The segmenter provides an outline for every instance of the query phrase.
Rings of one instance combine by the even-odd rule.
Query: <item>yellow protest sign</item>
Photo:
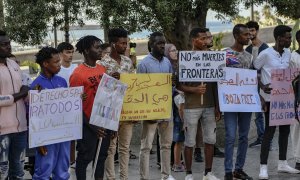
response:
[[[155,120],[168,119],[171,117],[172,99],[172,85],[171,74],[166,74],[156,73],[154,74],[121,74],[120,80],[124,83],[128,85],[128,88],[125,95],[120,119],[121,121],[144,120]]]

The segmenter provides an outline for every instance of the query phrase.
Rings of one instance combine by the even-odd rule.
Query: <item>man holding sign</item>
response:
[[[184,152],[186,169],[186,175],[185,180],[193,180],[192,171],[192,164],[193,148],[196,143],[196,136],[198,127],[198,123],[199,119],[200,119],[203,130],[203,140],[205,144],[204,150],[205,152],[205,168],[204,179],[218,179],[211,173],[212,167],[214,151],[214,145],[216,141],[216,123],[215,118],[220,119],[220,113],[218,103],[217,84],[214,82],[206,82],[208,83],[199,82],[181,83],[178,88],[185,93],[185,106],[184,113],[185,135],[185,148]],[[190,36],[192,43],[193,47],[192,51],[203,51],[207,49],[207,36],[205,28],[195,28],[190,32]]]
[[[251,118],[252,112],[224,112],[225,136],[225,158],[224,162],[225,168],[225,180],[231,180],[235,178],[246,180],[252,180],[252,178],[243,171],[243,168],[245,163],[248,145],[248,134],[250,127]],[[247,26],[243,24],[236,24],[233,29],[233,34],[235,41],[231,47],[226,50],[227,53],[226,64],[227,67],[239,68],[248,69],[252,68],[252,55],[244,50],[244,45],[248,45],[250,38],[250,34],[249,30]],[[232,172],[233,168],[233,161],[234,145],[236,137],[236,132],[238,128],[238,140],[239,138],[238,144],[237,155],[234,172]]]
[[[103,65],[106,69],[108,74],[109,74],[117,79],[120,79],[120,73],[133,73],[134,71],[133,65],[131,59],[124,55],[127,47],[128,32],[124,29],[120,28],[109,29],[108,36],[109,42],[111,46],[111,53],[103,57],[104,58],[96,63]],[[129,148],[131,140],[134,123],[132,122],[121,122],[119,128],[118,134],[119,148],[120,175],[120,179],[128,179],[128,173],[129,153],[130,149]],[[114,160],[114,156],[116,152],[117,146],[117,136],[111,140],[108,155],[105,165],[105,172],[107,179],[115,179]]]
[[[70,175],[68,171],[70,163],[70,141],[58,143],[38,147],[35,158],[35,168],[34,172],[33,179],[48,179],[52,176],[53,179],[60,179],[65,180],[69,179]],[[41,66],[41,72],[39,76],[33,81],[31,85],[31,89],[40,90],[45,89],[49,89],[64,88],[68,87],[66,80],[61,77],[56,75],[60,69],[60,60],[58,51],[54,48],[50,47],[43,47],[36,55],[36,62]]]
[[[143,121],[142,124],[141,147],[140,152],[140,179],[149,179],[149,158],[150,152],[156,129],[158,128],[159,137],[160,139],[161,165],[161,176],[163,180],[175,180],[171,174],[170,159],[171,155],[170,154],[171,147],[173,135],[173,122],[172,118],[166,120],[160,121]],[[172,73],[172,66],[170,62],[164,55],[164,51],[166,40],[163,34],[159,32],[155,32],[150,35],[148,44],[151,50],[149,54],[139,63],[137,69],[137,73]]]
[[[91,114],[94,101],[98,86],[102,77],[106,70],[103,66],[96,64],[96,61],[101,59],[102,51],[100,45],[103,43],[100,39],[94,36],[84,36],[77,42],[76,47],[79,53],[83,54],[84,58],[84,62],[77,67],[74,71],[70,78],[70,87],[84,86],[84,94],[86,98],[83,102],[83,138],[77,141],[77,146],[76,173],[76,178],[79,180],[86,180],[86,170],[89,163],[94,160],[95,155],[99,138],[102,137],[101,149],[100,149],[98,161],[93,163],[97,163],[95,174],[95,180],[99,180],[103,179],[104,173],[104,163],[106,159],[107,155],[108,148],[110,143],[110,137],[111,131],[89,124]]]
[[[261,147],[260,160],[260,168],[259,179],[268,179],[268,169],[267,164],[269,153],[270,143],[274,135],[277,126],[270,126],[270,120],[273,120],[270,117],[270,101],[272,96],[270,94],[272,89],[271,86],[271,69],[284,69],[288,68],[291,56],[289,48],[291,44],[291,33],[292,29],[288,26],[283,25],[275,26],[273,34],[275,39],[275,45],[272,47],[270,47],[260,53],[254,62],[254,66],[257,70],[261,70],[261,80],[262,84],[260,93],[266,102],[265,123],[265,131]],[[293,173],[300,173],[300,171],[289,166],[287,162],[287,152],[288,142],[290,130],[290,125],[279,125],[279,151],[278,172]]]

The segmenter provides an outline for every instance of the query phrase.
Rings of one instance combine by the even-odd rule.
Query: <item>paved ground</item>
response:
[[[269,160],[269,179],[276,180],[300,180],[300,174],[292,175],[291,174],[277,173],[278,149],[277,138],[278,134],[276,134],[274,138],[273,143],[274,150],[270,151]],[[253,148],[249,148],[248,150],[246,163],[244,168],[246,172],[250,175],[255,179],[258,179],[259,167],[259,155],[260,147]],[[160,180],[160,171],[157,167],[156,162],[156,154],[150,156],[150,180]],[[139,180],[139,172],[138,159],[130,160],[129,169],[129,180]],[[223,179],[224,173],[223,158],[214,158],[214,162],[213,169],[215,175],[221,179]],[[201,180],[204,168],[204,163],[193,163],[193,172],[195,180]],[[184,180],[185,174],[184,172],[172,172],[172,175],[178,180]],[[291,145],[289,145],[288,154],[288,161],[290,165],[294,166],[295,163],[292,158],[291,153]],[[139,154],[139,146],[133,146],[132,149],[133,153],[137,155]],[[74,169],[73,168],[71,171],[71,178],[69,179],[76,180]],[[90,179],[91,173],[91,166],[89,166],[88,171],[88,179]],[[30,176],[27,172],[26,178],[30,178]],[[116,171],[118,168],[118,164],[116,164]]]

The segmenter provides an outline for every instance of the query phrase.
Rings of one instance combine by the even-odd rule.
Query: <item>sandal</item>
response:
[[[138,157],[136,155],[131,153],[131,150],[130,153],[130,157],[128,158],[132,159],[136,159]]]

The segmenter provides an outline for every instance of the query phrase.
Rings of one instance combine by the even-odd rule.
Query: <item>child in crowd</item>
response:
[[[43,146],[36,148],[35,163],[35,169],[33,177],[34,180],[47,179],[51,177],[54,179],[66,180],[69,179],[70,175],[68,171],[69,170],[70,154],[70,141],[66,141],[68,142],[64,142]],[[66,80],[61,77],[56,75],[60,70],[60,60],[58,51],[54,48],[50,47],[43,47],[36,55],[36,62],[41,66],[41,72],[39,76],[33,81],[31,85],[31,89],[41,90],[46,89],[67,88],[67,84]]]

